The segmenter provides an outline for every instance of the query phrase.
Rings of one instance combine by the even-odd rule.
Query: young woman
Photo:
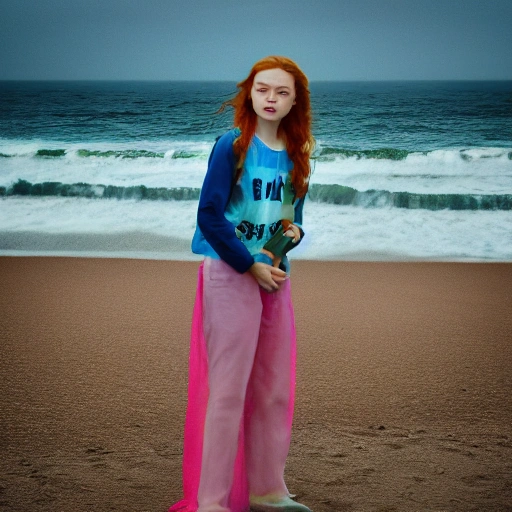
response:
[[[292,500],[284,481],[284,469],[290,441],[294,399],[295,365],[295,330],[286,252],[298,243],[302,235],[302,210],[310,173],[310,157],[313,145],[308,79],[296,64],[288,58],[271,56],[257,62],[246,79],[238,84],[239,93],[225,104],[233,107],[235,128],[220,137],[211,153],[199,203],[196,232],[192,244],[193,251],[206,256],[200,268],[192,332],[189,377],[189,397],[185,430],[183,472],[184,500],[171,507],[171,511],[214,512],[283,511],[310,511],[307,507]]]

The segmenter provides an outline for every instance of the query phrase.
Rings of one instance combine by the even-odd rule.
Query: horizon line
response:
[[[179,82],[186,83],[223,82],[227,83],[238,82],[238,79],[149,79],[127,78],[30,78],[0,78],[0,82],[149,82]],[[365,82],[369,83],[380,82],[508,82],[512,81],[512,78],[435,78],[409,79],[403,78],[381,79],[312,79],[308,83],[332,83]]]

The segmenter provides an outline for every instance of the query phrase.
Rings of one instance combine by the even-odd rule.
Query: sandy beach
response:
[[[298,334],[297,398],[292,443],[287,466],[287,480],[290,491],[316,512],[512,512],[512,263],[398,263],[294,261],[292,279]],[[115,511],[120,512],[163,512],[181,496],[181,455],[186,396],[189,333],[198,262],[42,257],[1,258],[0,294],[0,511],[35,512]]]

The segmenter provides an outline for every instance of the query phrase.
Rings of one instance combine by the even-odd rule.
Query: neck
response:
[[[278,150],[285,149],[284,141],[280,138],[278,134],[279,122],[268,121],[258,118],[257,123],[256,129],[255,133],[263,142],[271,148]]]

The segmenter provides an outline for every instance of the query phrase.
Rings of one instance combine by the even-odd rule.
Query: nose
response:
[[[266,99],[271,102],[275,102],[276,100],[276,95],[275,91],[271,89],[269,92],[268,98]]]

